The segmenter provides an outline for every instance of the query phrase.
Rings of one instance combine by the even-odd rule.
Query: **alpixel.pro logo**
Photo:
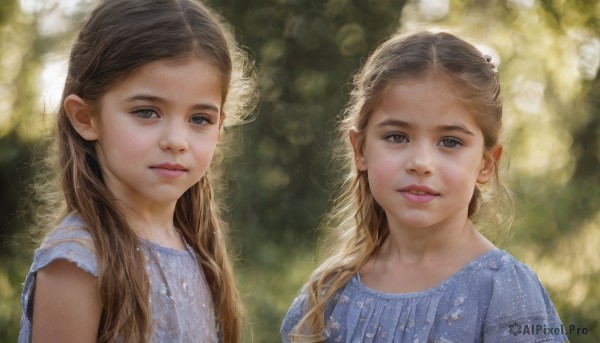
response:
[[[516,322],[509,325],[509,330],[510,334],[515,335],[558,335],[562,335],[566,334],[571,335],[586,335],[588,332],[588,328],[584,327],[579,327],[573,324],[569,325],[568,329],[563,325],[555,327],[550,327],[546,325],[539,325],[530,324],[522,325]]]

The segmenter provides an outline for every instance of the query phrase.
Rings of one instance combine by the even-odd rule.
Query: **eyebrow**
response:
[[[439,125],[439,130],[443,132],[459,131],[472,136],[476,135],[470,130],[466,127],[462,125],[441,125],[440,127]]]
[[[406,128],[410,128],[413,126],[408,122],[396,119],[386,119],[376,125],[377,128],[382,128],[391,126],[393,127]],[[438,131],[445,132],[459,131],[472,136],[475,136],[475,134],[465,126],[458,124],[452,125],[440,125],[437,127]]]
[[[390,126],[397,127],[405,127],[407,128],[411,126],[409,123],[401,120],[395,119],[386,119],[376,125],[377,128],[381,128]]]
[[[128,102],[145,101],[157,103],[167,103],[168,101],[160,97],[144,94],[138,94],[133,96],[126,99],[125,101]],[[193,106],[192,105],[192,109],[197,110],[210,110],[219,113],[220,111],[218,107],[214,105],[207,103],[200,103]]]

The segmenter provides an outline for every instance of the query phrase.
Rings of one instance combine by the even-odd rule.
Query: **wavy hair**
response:
[[[76,94],[90,104],[94,112],[98,112],[103,94],[146,63],[159,60],[174,60],[197,55],[215,66],[220,73],[222,88],[222,109],[227,113],[221,138],[207,175],[185,192],[177,202],[174,217],[174,224],[199,257],[199,266],[205,275],[213,302],[219,333],[223,342],[240,342],[243,323],[243,309],[233,273],[233,269],[227,249],[227,225],[222,219],[223,206],[218,196],[221,166],[227,154],[223,145],[230,135],[229,126],[242,123],[255,104],[256,96],[253,67],[246,55],[237,45],[229,27],[220,16],[203,4],[192,0],[105,0],[85,19],[71,50],[67,77],[61,101],[71,94]],[[46,232],[71,213],[78,215],[84,222],[92,238],[99,265],[98,290],[102,311],[97,340],[102,343],[122,340],[126,342],[147,342],[151,336],[151,307],[149,303],[150,285],[145,270],[143,253],[138,247],[140,242],[117,205],[116,199],[104,183],[94,144],[83,139],[71,125],[63,107],[57,112],[53,143],[48,158],[50,169],[57,171],[40,189],[54,189],[47,198],[44,211]]]
[[[377,48],[354,78],[350,101],[343,113],[337,129],[338,137],[333,156],[337,159],[338,173],[347,176],[340,181],[339,190],[332,203],[332,209],[322,226],[327,236],[321,247],[325,260],[313,273],[305,288],[307,295],[307,312],[290,336],[293,342],[324,342],[324,311],[327,304],[342,287],[358,272],[380,247],[389,233],[385,211],[374,199],[368,184],[367,172],[358,170],[349,136],[350,129],[356,131],[358,149],[363,149],[365,142],[366,128],[370,117],[387,89],[398,82],[420,79],[434,73],[443,77],[454,85],[460,92],[461,100],[476,112],[476,120],[483,133],[485,149],[489,149],[497,145],[502,126],[502,109],[503,103],[498,75],[494,67],[475,47],[451,34],[442,32],[438,33],[425,31],[406,35],[394,35]],[[468,218],[474,218],[482,204],[482,194],[477,185],[468,207]],[[508,192],[499,178],[496,167],[493,185],[502,193]]]

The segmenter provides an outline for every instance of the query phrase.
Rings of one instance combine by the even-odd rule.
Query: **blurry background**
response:
[[[238,273],[251,321],[254,342],[279,342],[278,329],[289,304],[315,265],[314,247],[318,237],[317,226],[328,206],[329,185],[338,178],[330,164],[329,145],[334,123],[349,95],[351,76],[373,49],[392,32],[431,27],[447,28],[481,47],[499,68],[505,97],[505,141],[510,163],[505,179],[516,194],[517,213],[510,240],[500,245],[531,266],[546,286],[565,324],[587,329],[587,335],[570,335],[571,342],[600,342],[600,104],[600,2],[593,0],[411,0],[262,0],[258,1],[210,0],[209,4],[222,13],[235,27],[237,37],[257,61],[262,98],[254,121],[244,125],[240,153],[231,166],[230,218],[238,261]],[[18,336],[21,286],[30,265],[33,249],[28,230],[31,218],[29,184],[44,147],[39,139],[48,132],[64,80],[68,49],[77,23],[90,9],[94,0],[1,0],[0,11],[0,342],[15,342]]]

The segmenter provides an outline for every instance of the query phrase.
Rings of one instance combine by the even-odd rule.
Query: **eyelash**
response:
[[[157,111],[153,109],[149,108],[135,108],[132,112],[142,119],[149,119],[153,117],[153,115],[156,115],[156,117],[159,117]],[[149,116],[142,115],[149,113],[149,112],[153,113]]]
[[[192,124],[199,125],[203,125],[212,124],[212,121],[211,121],[209,116],[203,115],[194,115],[190,118],[190,122],[192,122]],[[197,119],[196,118],[200,119],[204,122],[200,123],[197,123],[192,121],[193,119]]]
[[[393,143],[403,143],[408,142],[408,139],[406,135],[405,134],[397,133],[390,133],[384,136],[385,141],[386,140]],[[403,140],[402,142],[397,139],[398,138],[402,138]]]
[[[151,108],[135,108],[132,112],[140,118],[145,119],[160,118],[156,110]],[[205,115],[192,115],[189,120],[191,124],[198,125],[204,125],[212,123],[209,116]],[[198,119],[203,120],[199,123],[194,121],[194,119]],[[150,114],[148,116],[145,114]]]
[[[454,148],[458,146],[464,146],[464,144],[458,139],[454,137],[445,137],[440,140],[441,145],[446,148]],[[451,146],[447,146],[442,142],[446,142],[447,143],[449,142],[453,145]]]

